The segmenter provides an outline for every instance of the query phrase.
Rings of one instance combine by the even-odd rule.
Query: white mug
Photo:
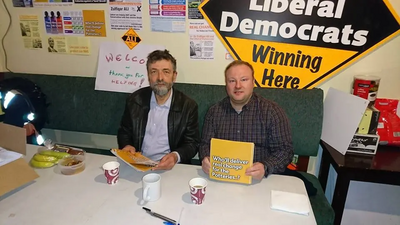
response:
[[[151,173],[146,175],[142,178],[143,196],[143,200],[146,201],[157,201],[161,196],[161,177],[159,174]]]

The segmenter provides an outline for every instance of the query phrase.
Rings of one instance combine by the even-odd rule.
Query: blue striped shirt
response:
[[[155,161],[158,161],[167,154],[171,152],[168,137],[168,116],[171,104],[172,96],[172,88],[171,93],[167,101],[162,105],[158,105],[155,96],[154,92],[152,92],[150,103],[150,111],[149,111],[145,134],[143,142],[142,150],[142,154],[147,157]]]

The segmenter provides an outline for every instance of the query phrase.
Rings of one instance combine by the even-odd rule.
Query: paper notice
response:
[[[90,40],[84,37],[79,37],[51,36],[47,38],[47,44],[48,44],[47,48],[48,52],[53,53],[75,54],[82,55],[90,55],[91,51],[90,50]]]
[[[105,37],[106,35],[105,15],[104,10],[43,10],[44,20],[44,26],[45,30],[48,35],[73,36],[82,36],[101,37]]]
[[[124,0],[122,1],[110,1],[109,12],[110,21],[110,25],[112,30],[127,30],[132,27],[134,30],[140,30],[143,28],[142,17],[142,0]]]
[[[73,4],[73,0],[33,0],[33,7],[55,7],[72,6]]]
[[[19,16],[20,22],[20,30],[24,45],[25,48],[34,49],[42,49],[42,41],[39,29],[39,25],[38,16],[36,15],[21,15]]]
[[[213,60],[214,58],[215,33],[205,20],[199,20],[194,22],[190,22],[189,27],[190,45],[189,43],[190,55],[190,59],[197,60]]]
[[[185,24],[186,16],[186,0],[165,0],[161,1],[155,0],[149,0],[149,12],[151,19],[151,31],[168,32],[185,32],[186,28],[186,22]]]
[[[188,19],[203,19],[203,15],[200,12],[198,8],[198,6],[204,1],[202,0],[188,0]]]

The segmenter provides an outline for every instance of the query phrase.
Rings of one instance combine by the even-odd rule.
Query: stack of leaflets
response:
[[[18,159],[23,157],[23,155],[17,152],[11,151],[9,151],[1,147],[0,148],[0,166],[2,166],[12,162]]]
[[[155,166],[158,165],[158,162],[152,160],[142,155],[140,152],[132,153],[128,151],[124,151],[119,149],[111,149],[111,151],[114,155],[133,168],[138,171],[144,172],[150,170]]]

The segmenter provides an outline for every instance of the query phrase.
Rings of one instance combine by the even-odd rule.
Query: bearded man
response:
[[[121,121],[117,136],[119,148],[133,153],[140,152],[145,156],[160,163],[152,170],[169,170],[173,168],[176,163],[183,163],[190,164],[191,159],[197,154],[200,138],[198,120],[198,106],[196,102],[178,90],[172,87],[177,78],[176,59],[166,50],[156,50],[149,54],[147,58],[147,70],[150,87],[141,88],[133,93],[127,98],[124,112]]]

